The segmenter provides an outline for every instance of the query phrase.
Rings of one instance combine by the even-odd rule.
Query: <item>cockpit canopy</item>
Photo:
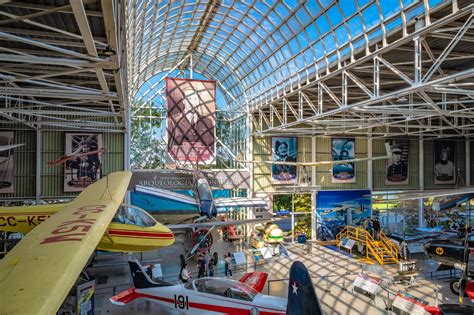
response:
[[[112,220],[112,222],[125,224],[143,227],[152,227],[157,223],[153,217],[144,210],[137,207],[127,206],[121,206]]]
[[[221,296],[234,299],[248,301],[253,301],[258,293],[257,291],[250,287],[240,282],[233,280],[227,279],[205,278],[201,278],[185,284],[185,288],[191,290],[195,290],[199,292]]]

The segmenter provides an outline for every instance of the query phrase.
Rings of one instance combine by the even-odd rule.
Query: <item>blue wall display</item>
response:
[[[341,191],[319,191],[317,197],[316,205],[317,225],[317,238],[320,240],[334,240],[339,231],[347,225],[362,225],[363,221],[371,215],[371,190],[343,190]]]

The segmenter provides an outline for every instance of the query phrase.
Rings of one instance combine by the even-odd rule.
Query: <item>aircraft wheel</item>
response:
[[[458,295],[460,294],[460,284],[459,279],[455,279],[457,280],[452,280],[450,283],[450,289],[453,294]],[[467,281],[463,280],[462,279],[461,284],[465,289],[466,283],[466,282]],[[465,296],[467,296],[466,292],[464,295]]]

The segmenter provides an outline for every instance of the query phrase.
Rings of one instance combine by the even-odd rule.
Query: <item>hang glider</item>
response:
[[[390,146],[388,143],[385,143],[386,152],[386,156],[381,156],[369,158],[358,158],[343,160],[320,161],[316,162],[300,162],[278,161],[246,161],[238,160],[238,162],[246,163],[261,164],[283,165],[294,166],[314,166],[319,167],[317,166],[344,164],[355,162],[369,161],[380,160],[386,160],[392,157]]]
[[[444,197],[451,196],[458,196],[465,195],[466,200],[470,199],[474,197],[474,187],[467,187],[469,188],[447,189],[442,190],[420,191],[402,191],[390,192],[376,193],[372,193],[372,198],[376,201],[397,201],[412,200],[424,198]]]
[[[6,151],[9,150],[25,145],[26,144],[14,144],[12,145],[0,145],[0,152]]]
[[[35,228],[0,261],[0,291],[2,314],[54,314],[61,305],[102,237],[120,205],[126,192],[131,176],[131,172],[117,172],[111,174],[88,187],[71,202],[44,222]]]

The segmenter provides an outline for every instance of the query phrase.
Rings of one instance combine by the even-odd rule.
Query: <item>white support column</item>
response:
[[[40,127],[36,131],[36,160],[35,181],[36,189],[35,194],[35,198],[36,204],[40,204],[41,194],[41,170],[42,162],[41,164],[42,158],[42,132]]]
[[[471,180],[470,175],[471,171],[470,153],[470,139],[466,139],[465,144],[465,165],[466,172],[465,170],[466,186],[470,186],[471,184]]]
[[[190,79],[193,79],[193,56],[194,55],[190,54]]]
[[[424,191],[424,173],[425,175],[424,168],[424,142],[422,138],[420,138],[418,142],[419,148],[419,185],[420,191]],[[418,211],[418,226],[420,227],[424,227],[424,217],[423,198],[421,198],[420,200],[419,198]]]
[[[311,240],[314,241],[316,240],[317,224],[316,207],[317,195],[317,191],[312,189],[311,194],[311,232],[312,230],[311,236],[312,234]],[[316,140],[317,140],[315,136],[311,137],[311,160],[312,162],[316,162],[316,152],[317,154]],[[317,182],[316,166],[312,166],[311,169],[311,184],[314,188],[316,186]]]

